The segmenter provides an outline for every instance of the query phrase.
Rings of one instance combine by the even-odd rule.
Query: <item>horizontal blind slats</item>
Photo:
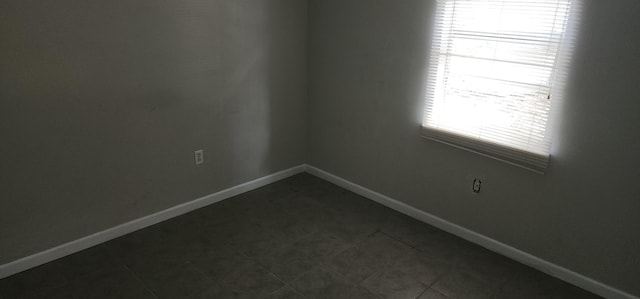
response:
[[[517,0],[438,0],[431,56],[423,124],[425,136],[472,149],[487,154],[493,154],[510,161],[518,161],[534,168],[545,168],[551,144],[548,125],[553,96],[554,80],[556,74],[562,80],[566,75],[564,70],[557,71],[557,67],[566,65],[566,61],[557,61],[565,41],[572,41],[573,36],[566,36],[567,23],[573,4],[572,0],[539,0],[535,1]]]

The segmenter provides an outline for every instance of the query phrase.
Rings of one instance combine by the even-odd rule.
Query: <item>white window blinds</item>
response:
[[[575,0],[438,0],[431,54],[427,95],[423,123],[423,136],[468,149],[515,164],[539,171],[545,168],[548,162],[551,143],[550,124],[551,108],[557,104],[573,38],[569,31],[570,12],[575,9]]]

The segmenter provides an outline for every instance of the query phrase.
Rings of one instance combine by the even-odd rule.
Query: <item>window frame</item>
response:
[[[575,43],[576,29],[579,22],[578,18],[581,10],[580,0],[568,0],[570,5],[560,43],[555,58],[549,81],[551,85],[549,97],[552,93],[554,98],[550,102],[549,111],[547,115],[544,138],[550,142],[546,153],[535,152],[494,142],[490,140],[474,138],[456,132],[427,125],[428,111],[435,100],[436,81],[443,75],[439,65],[442,54],[440,50],[440,42],[439,38],[443,33],[436,30],[446,30],[437,23],[444,13],[444,7],[446,2],[464,1],[462,0],[438,0],[436,4],[436,15],[435,24],[432,31],[431,56],[429,63],[429,76],[421,131],[422,136],[431,140],[450,145],[461,149],[479,154],[539,173],[544,173],[551,157],[552,138],[557,120],[557,113],[562,103],[571,56]],[[444,55],[452,55],[448,52]]]

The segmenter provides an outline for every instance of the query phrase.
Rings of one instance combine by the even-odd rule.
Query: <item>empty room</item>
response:
[[[39,298],[634,298],[640,298],[640,72],[640,0],[180,0],[82,1],[0,0],[0,299]]]

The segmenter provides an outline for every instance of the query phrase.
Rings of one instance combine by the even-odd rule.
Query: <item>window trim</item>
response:
[[[552,155],[542,155],[509,147],[503,145],[482,140],[474,139],[452,132],[421,126],[421,136],[430,140],[444,144],[500,161],[544,175],[545,168],[538,167],[536,163],[528,163],[522,159],[513,158],[514,154],[525,157],[527,161],[543,161],[547,164]],[[495,152],[504,152],[502,155]]]
[[[421,135],[425,138],[497,160],[538,173],[543,174],[551,159],[551,155],[553,131],[558,129],[553,125],[557,123],[557,113],[562,103],[567,75],[575,41],[576,33],[582,4],[580,0],[570,0],[571,2],[566,21],[566,25],[562,40],[557,52],[550,80],[552,85],[551,90],[555,99],[550,103],[545,130],[550,144],[548,154],[544,154],[528,151],[486,140],[482,140],[426,125],[426,116],[424,116],[421,126]],[[439,75],[438,59],[434,59],[434,51],[439,51],[440,43],[438,30],[444,30],[440,25],[436,24],[431,32],[433,40],[430,45],[431,54],[428,65],[430,77]],[[430,78],[426,81],[429,86],[425,101],[423,115],[426,115],[426,109],[432,105],[432,98],[435,94],[435,85],[438,78]],[[442,14],[445,0],[438,0],[436,6],[436,15]],[[438,23],[438,17],[433,21]]]

